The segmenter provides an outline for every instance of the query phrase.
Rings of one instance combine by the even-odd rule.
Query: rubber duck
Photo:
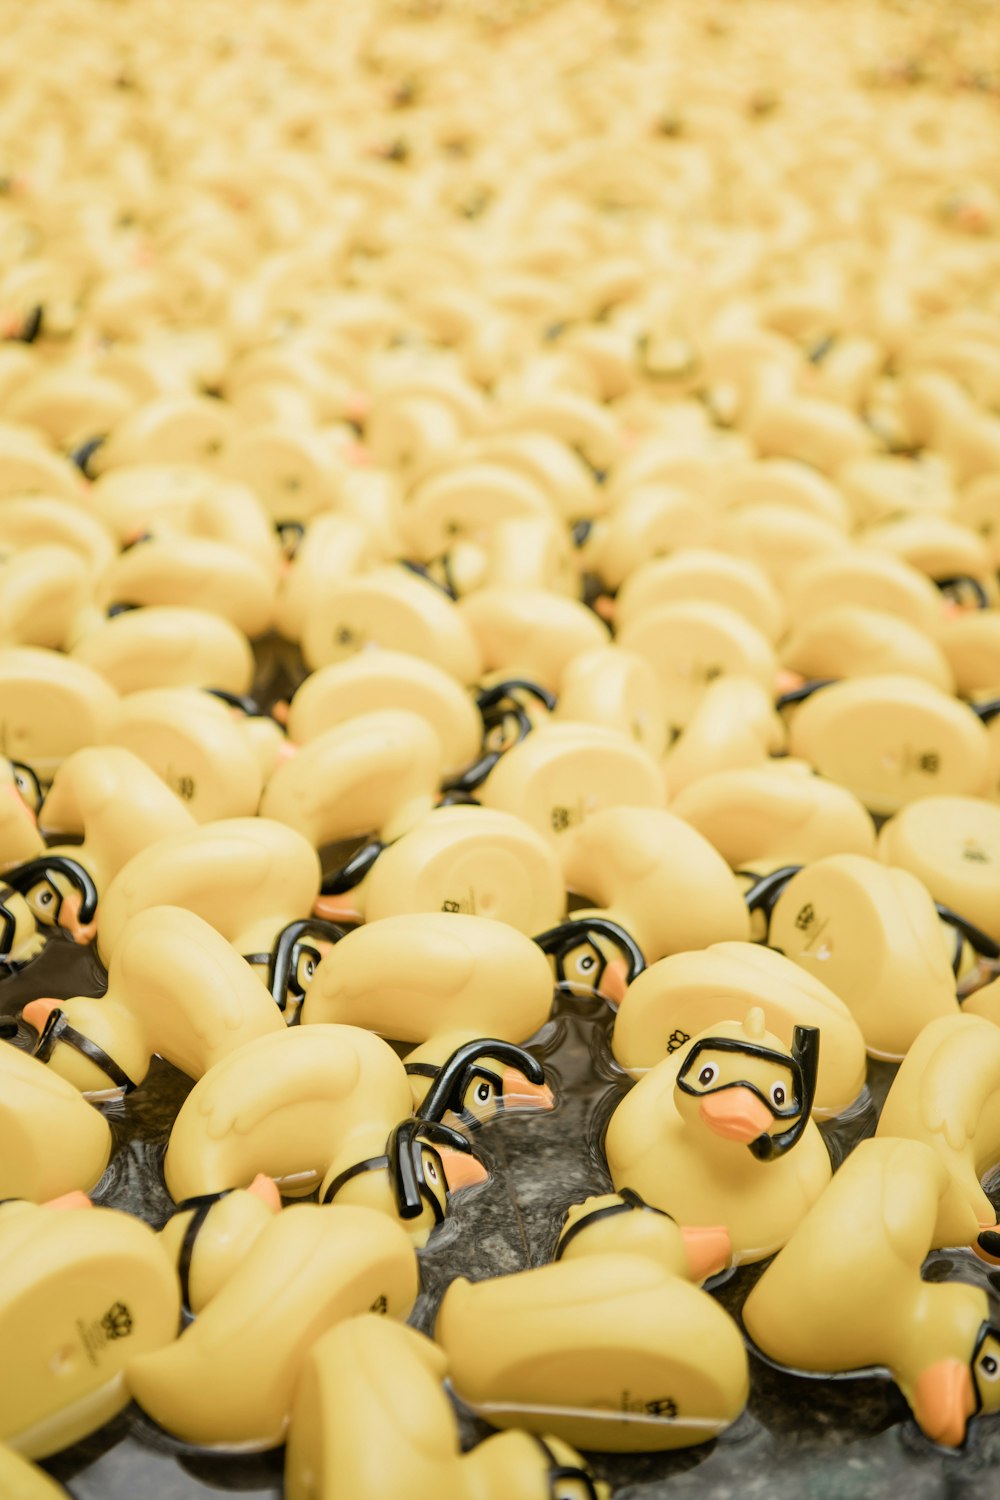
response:
[[[545,490],[532,478],[501,464],[460,462],[419,481],[408,493],[404,519],[404,539],[412,556],[425,563],[440,556],[458,539],[487,540],[496,528],[511,520],[545,520],[551,518],[552,512]]]
[[[716,1301],[652,1255],[577,1243],[577,1254],[548,1265],[473,1284],[460,1276],[449,1284],[438,1312],[434,1335],[447,1354],[452,1385],[462,1402],[494,1425],[553,1431],[562,1439],[588,1449],[619,1452],[652,1451],[684,1447],[713,1439],[741,1413],[750,1390],[746,1356],[737,1326]]]
[[[762,1009],[766,1024],[787,1049],[792,1045],[795,1025],[815,1026],[820,1032],[820,1055],[812,1111],[815,1118],[828,1118],[843,1113],[857,1098],[865,1084],[865,1040],[847,1005],[816,976],[770,948],[750,942],[719,942],[697,951],[680,952],[651,965],[628,987],[616,1014],[611,1046],[617,1063],[634,1077],[641,1077],[665,1057],[675,1055],[694,1035],[704,1032],[725,1016],[745,1016],[753,1006]]]
[[[364,648],[378,646],[407,652],[432,662],[466,685],[476,680],[482,669],[481,653],[469,625],[456,606],[439,588],[401,567],[384,566],[344,582],[307,615],[302,628],[301,647],[307,666],[313,669],[348,658]]]
[[[265,787],[260,804],[261,816],[292,826],[316,847],[375,833],[372,842],[384,847],[432,810],[441,775],[442,752],[439,738],[426,719],[407,710],[394,708],[361,714],[322,732],[278,767]]]
[[[76,551],[59,544],[41,544],[16,550],[0,558],[0,640],[5,646],[20,645],[63,650],[71,633],[75,617],[88,604],[93,586],[86,564]]]
[[[887,611],[904,620],[925,635],[934,635],[942,617],[942,598],[926,575],[906,562],[889,554],[857,547],[850,550],[810,559],[795,569],[786,584],[785,599],[790,618],[798,627],[829,608],[851,603],[870,609]]]
[[[841,681],[822,688],[796,708],[790,726],[789,753],[810,762],[821,775],[841,784],[856,795],[874,814],[890,815],[911,802],[932,794],[977,796],[987,788],[990,754],[988,733],[972,709],[928,683],[912,677],[878,675]]]
[[[516,814],[482,807],[456,805],[440,807],[383,851],[357,884],[350,883],[345,894],[323,894],[316,903],[316,912],[331,919],[363,920],[372,924],[400,914],[426,912],[480,916],[507,924],[530,936],[542,925],[553,925],[561,919],[565,906],[565,891],[558,861],[548,841]]]
[[[731,939],[742,940],[749,936],[749,919],[727,866],[708,841],[673,813],[655,807],[604,807],[588,815],[567,837],[560,859],[568,891],[597,899],[599,907],[574,909],[563,929],[568,939],[576,925],[590,925],[588,933],[580,932],[581,956],[560,940],[558,950],[563,980],[586,984],[586,974],[591,975],[591,985],[617,1004],[638,967],[622,961],[619,943],[604,944],[599,922],[612,922],[632,937],[647,964],[671,953]],[[600,975],[583,961],[595,946],[605,958]],[[546,934],[543,946],[553,952],[553,934]]]
[[[155,1053],[190,1077],[199,1078],[218,1061],[249,1040],[285,1029],[282,1015],[245,961],[213,927],[192,912],[179,907],[155,906],[139,912],[126,923],[109,959],[107,992],[101,998],[35,999],[23,1007],[22,1016],[40,1033],[34,1055],[89,1097],[131,1093],[145,1078]]]
[[[785,672],[799,674],[803,681],[845,679],[871,675],[899,674],[916,677],[949,694],[955,692],[955,679],[945,654],[935,640],[902,618],[886,610],[869,608],[858,604],[843,603],[818,612],[791,633],[780,651]]]
[[[65,1500],[68,1492],[45,1472],[20,1456],[14,1449],[0,1443],[0,1485],[4,1494],[11,1500]]]
[[[234,1270],[190,1326],[170,1346],[130,1359],[125,1373],[129,1393],[155,1421],[177,1437],[200,1446],[275,1447],[284,1440],[299,1373],[312,1343],[333,1324],[379,1307],[390,1317],[405,1318],[413,1307],[420,1285],[414,1244],[401,1228],[383,1215],[364,1208],[303,1204],[272,1216]]]
[[[629,1187],[685,1224],[725,1225],[730,1235],[734,1265],[767,1258],[784,1242],[829,1181],[831,1170],[825,1144],[810,1116],[817,1074],[818,1032],[814,1027],[796,1027],[790,1052],[765,1026],[763,1009],[752,1007],[741,1022],[716,1024],[655,1065],[620,1102],[608,1126],[604,1148],[615,1187]]]
[[[596,725],[560,723],[543,725],[507,752],[493,769],[478,794],[484,806],[517,814],[553,845],[562,860],[568,855],[580,824],[602,808],[621,806],[627,788],[628,806],[662,808],[666,797],[659,765],[632,740],[621,733]]]
[[[655,759],[660,759],[666,750],[667,722],[661,687],[656,672],[644,658],[613,645],[607,645],[577,652],[562,670],[558,704],[553,718],[578,723],[591,723],[618,730],[624,725],[635,741]]]
[[[781,636],[786,613],[779,595],[763,570],[748,560],[702,548],[679,548],[666,557],[659,557],[643,562],[626,577],[615,597],[614,620],[619,629],[656,606],[681,600],[710,600],[736,610],[772,643]],[[755,469],[771,470],[774,465],[754,465]],[[724,487],[728,480],[720,475],[719,484]],[[808,470],[809,482],[817,478]],[[772,483],[769,473],[765,482]]]
[[[997,898],[1000,893],[1000,808],[980,797],[928,796],[902,809],[882,826],[878,841],[878,855],[886,863],[903,868],[919,879],[936,900],[944,903],[983,930],[993,941],[1000,941],[1000,915],[997,910]]]
[[[106,968],[128,919],[151,906],[181,906],[195,912],[231,942],[240,954],[270,954],[278,934],[291,922],[307,917],[319,892],[320,868],[316,852],[303,836],[275,821],[261,817],[221,820],[164,838],[136,854],[113,878],[103,897],[97,947]]]
[[[161,1242],[176,1266],[180,1284],[182,1308],[188,1318],[194,1318],[215,1295],[250,1249],[262,1231],[282,1206],[279,1192],[272,1179],[260,1174],[246,1188],[205,1195],[182,1204],[159,1232]]]
[[[968,1245],[991,1264],[1000,1263],[1000,1240],[995,1209],[980,1184],[1000,1158],[1000,1035],[994,1022],[976,1014],[961,1013],[930,1021],[915,1039],[893,1081],[879,1119],[876,1137],[896,1137],[920,1141],[931,1147],[948,1170],[951,1185],[940,1200],[933,1244],[937,1246]]]
[[[94,936],[96,912],[83,919],[82,906],[93,904],[87,882],[91,883],[99,898],[115,875],[135,854],[168,836],[189,831],[196,825],[181,801],[139,757],[115,745],[77,750],[62,763],[46,796],[41,819],[50,842],[44,856],[32,862],[44,870],[51,883],[64,892],[56,915],[50,904],[34,908],[39,921],[58,922],[69,929],[78,941],[88,941]],[[63,861],[77,865],[82,873],[67,883],[62,874]],[[23,886],[24,870],[11,872],[11,880]],[[60,846],[59,834],[75,836],[76,842]]]
[[[224,619],[251,640],[259,637],[271,627],[278,576],[273,563],[264,564],[246,550],[221,539],[167,534],[146,536],[120,553],[101,578],[94,601],[104,609],[121,602],[142,606],[168,606],[203,610]]]
[[[500,671],[508,676],[521,675],[554,693],[560,692],[563,673],[575,655],[609,645],[609,632],[601,620],[580,601],[539,589],[489,587],[475,591],[460,602],[458,609],[477,642],[485,672]]]
[[[46,1206],[22,1203],[0,1203],[0,1238],[5,1270],[0,1306],[0,1331],[7,1354],[0,1380],[1,1399],[0,1436],[28,1458],[42,1458],[71,1445],[97,1429],[128,1404],[129,1395],[122,1372],[133,1357],[162,1348],[176,1338],[181,1300],[175,1270],[153,1231],[135,1217],[111,1209],[94,1207],[82,1195],[78,1205]]]
[[[205,610],[177,606],[149,605],[140,609],[127,609],[106,619],[98,614],[79,618],[77,638],[71,649],[71,659],[91,667],[121,694],[159,687],[217,687],[238,693],[247,693],[253,680],[254,658],[247,638],[224,618]]]
[[[29,767],[0,758],[0,870],[22,864],[42,854],[47,846],[37,826],[37,807],[31,804],[41,802],[41,788]]]
[[[202,824],[230,817],[252,817],[257,811],[264,781],[286,752],[280,725],[258,714],[247,716],[213,694],[191,688],[164,688],[132,693],[122,699],[117,719],[105,742],[131,752],[151,768],[184,805],[193,820]],[[257,740],[261,724],[270,743],[262,749]]]
[[[285,543],[284,569],[280,577],[274,604],[274,628],[287,640],[299,642],[307,619],[333,585],[360,575],[376,562],[390,560],[382,557],[370,527],[360,518],[332,510],[317,513],[305,524],[287,518],[274,523]]]
[[[166,1186],[177,1202],[243,1184],[260,1171],[277,1179],[286,1197],[312,1192],[320,1178],[322,1201],[329,1202],[346,1190],[345,1200],[379,1208],[400,1221],[421,1242],[446,1215],[446,1191],[485,1180],[487,1173],[472,1155],[466,1138],[436,1122],[413,1119],[411,1087],[403,1064],[386,1042],[355,1026],[315,1025],[288,1029],[251,1041],[222,1059],[197,1082],[175,1119],[164,1163]]]
[[[439,738],[444,776],[454,775],[474,761],[480,753],[483,725],[473,701],[452,676],[433,663],[399,651],[384,649],[362,653],[311,673],[297,689],[288,707],[287,732],[292,743],[308,744],[322,733],[356,716],[390,708],[411,711],[427,719]]]
[[[77,1189],[90,1190],[99,1181],[108,1163],[112,1144],[110,1128],[102,1113],[84,1101],[77,1090],[30,1055],[9,1044],[0,1044],[0,1140],[4,1146],[0,1158],[0,1198],[22,1198],[37,1202]]]
[[[688,724],[707,685],[723,675],[738,675],[751,678],[767,691],[771,688],[778,666],[771,643],[742,615],[725,605],[702,600],[681,600],[652,607],[629,621],[618,633],[617,640],[621,648],[638,653],[652,664],[660,676],[669,726],[680,731]]]
[[[548,1018],[551,1005],[551,978],[547,961],[531,940],[506,923],[461,913],[429,912],[386,917],[348,932],[321,961],[302,1006],[300,1022],[340,1023],[360,1026],[401,1042],[422,1043],[456,1032],[521,1042],[533,1035]]]
[[[44,950],[46,939],[25,896],[12,885],[0,880],[0,975],[14,974]]]
[[[793,874],[781,890],[770,912],[769,943],[832,989],[852,1012],[871,1056],[892,1060],[903,1057],[925,1025],[938,1017],[957,1014],[955,981],[934,903],[923,884],[908,872],[859,855],[839,854],[820,859]]]
[[[492,1435],[463,1454],[452,1406],[442,1387],[448,1364],[442,1348],[413,1328],[369,1313],[338,1324],[313,1344],[296,1389],[285,1461],[285,1487],[289,1500],[332,1500],[343,1493],[357,1500],[377,1500],[403,1486],[411,1500],[435,1500],[444,1494],[456,1500],[501,1500],[514,1495],[523,1500],[611,1500],[608,1485],[595,1481],[581,1456],[548,1433],[541,1441],[525,1432]]]
[[[702,834],[734,869],[746,867],[756,870],[790,864],[805,864],[824,855],[843,852],[871,855],[875,848],[875,826],[869,813],[855,795],[828,779],[813,773],[805,761],[781,759],[752,766],[713,772],[685,786],[671,800],[671,811]]]
[[[43,789],[48,787],[60,763],[74,751],[85,746],[102,743],[117,713],[118,693],[98,671],[61,653],[32,647],[4,647],[0,649],[0,701],[4,706],[0,725],[0,754],[30,767]]]
[[[785,727],[765,690],[753,679],[734,675],[717,678],[708,684],[686,726],[668,750],[664,764],[666,784],[671,797],[675,797],[691,784],[714,773],[744,766],[767,765],[769,756],[783,754],[786,741]]]
[[[950,1176],[943,1162],[921,1141],[863,1140],[849,1155],[832,1182],[752,1290],[741,1312],[746,1330],[765,1355],[783,1365],[808,1373],[833,1373],[887,1366],[926,1436],[945,1447],[962,1444],[970,1416],[1000,1409],[1000,1335],[986,1290],[960,1282],[922,1281],[921,1267],[933,1240],[940,1202],[950,1188]]]

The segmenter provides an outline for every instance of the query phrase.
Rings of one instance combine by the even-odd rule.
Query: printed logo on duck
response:
[[[678,1414],[677,1404],[669,1395],[643,1400],[627,1390],[622,1392],[620,1400],[620,1410],[625,1413],[635,1414],[670,1419],[676,1418]]]
[[[111,1341],[129,1336],[133,1328],[133,1321],[129,1310],[126,1305],[120,1302],[115,1302],[101,1320],[101,1327],[107,1339]]]

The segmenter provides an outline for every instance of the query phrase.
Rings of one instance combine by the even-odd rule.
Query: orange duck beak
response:
[[[97,917],[84,924],[80,919],[80,910],[83,898],[79,891],[72,891],[64,897],[60,908],[59,925],[69,931],[76,943],[83,945],[92,942],[97,932]]]
[[[484,1165],[471,1153],[454,1150],[446,1146],[437,1147],[445,1173],[448,1192],[453,1193],[488,1180],[489,1174]]]
[[[274,1213],[278,1213],[282,1207],[280,1194],[276,1184],[272,1178],[263,1174],[257,1174],[246,1190],[260,1199]]]
[[[37,1031],[40,1035],[51,1014],[61,1006],[61,1002],[57,999],[47,998],[37,998],[24,1005],[22,1012],[22,1018]]]
[[[620,1005],[628,986],[628,973],[625,961],[621,959],[612,959],[607,962],[601,976],[598,992],[605,1000],[616,1007]]]
[[[948,1358],[937,1362],[924,1370],[915,1384],[913,1410],[919,1426],[932,1441],[947,1447],[959,1447],[964,1440],[967,1422],[975,1409],[975,1397],[972,1378],[968,1365],[956,1358]]]
[[[751,1089],[743,1086],[736,1086],[705,1095],[700,1102],[701,1117],[712,1131],[724,1138],[748,1144],[767,1132],[774,1122],[774,1115]]]
[[[550,1110],[554,1108],[554,1096],[546,1083],[534,1084],[516,1067],[510,1066],[504,1069],[502,1077],[502,1093],[504,1108],[508,1110]]]
[[[726,1268],[731,1258],[731,1243],[728,1229],[724,1226],[680,1226],[680,1233],[688,1261],[690,1278],[695,1282],[701,1282]]]

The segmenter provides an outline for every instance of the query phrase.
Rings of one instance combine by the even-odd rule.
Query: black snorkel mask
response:
[[[476,1129],[483,1123],[463,1103],[466,1091],[477,1078],[495,1088],[496,1110],[503,1111],[503,1077],[480,1063],[484,1056],[520,1070],[531,1083],[539,1085],[545,1081],[541,1064],[529,1053],[515,1044],[498,1039],[475,1039],[455,1050],[439,1068],[432,1064],[410,1063],[405,1064],[407,1074],[430,1077],[434,1080],[425,1098],[415,1112],[418,1119],[439,1123],[446,1112],[451,1111],[469,1128]]]
[[[986,1318],[980,1326],[969,1363],[975,1399],[975,1404],[971,1416],[976,1416],[982,1411],[984,1403],[977,1374],[977,1367],[982,1346],[990,1336],[1000,1343],[1000,1326]],[[987,1359],[992,1359],[995,1366],[1000,1369],[1000,1362],[992,1355]],[[995,1300],[991,1298],[991,1305],[995,1308]]]
[[[628,984],[647,968],[644,955],[633,937],[618,923],[608,918],[589,916],[578,920],[570,919],[534,937],[533,941],[547,954],[555,958],[557,985],[571,992],[574,981],[566,979],[564,967],[565,955],[578,945],[580,941],[590,935],[602,936],[614,944],[621,952],[626,961]],[[593,983],[595,992],[608,961],[595,946],[598,968]]]
[[[460,1132],[435,1121],[412,1117],[395,1126],[388,1139],[385,1154],[358,1162],[337,1175],[328,1186],[321,1199],[322,1204],[330,1204],[346,1181],[370,1171],[388,1170],[399,1217],[405,1221],[419,1218],[427,1205],[431,1208],[436,1226],[444,1221],[445,1210],[434,1190],[434,1184],[427,1181],[422,1156],[422,1148],[444,1145],[454,1150],[472,1154],[470,1142]],[[447,1179],[438,1155],[442,1193],[447,1197]]]
[[[747,1145],[756,1160],[764,1162],[775,1160],[793,1147],[801,1137],[810,1119],[817,1081],[820,1034],[819,1028],[795,1026],[790,1056],[758,1044],[725,1037],[706,1037],[695,1043],[689,1051],[677,1076],[677,1086],[692,1097],[703,1098],[707,1095],[738,1087],[747,1088],[762,1102],[775,1119],[794,1119],[795,1123],[785,1130],[773,1136],[765,1132]],[[770,1062],[792,1072],[794,1099],[786,1106],[777,1106],[750,1081],[737,1079],[714,1088],[696,1089],[686,1080],[695,1069],[698,1058],[705,1050],[736,1053]]]
[[[307,918],[294,921],[281,930],[268,958],[267,986],[279,1009],[284,1012],[290,999],[301,1002],[307,993],[297,983],[297,968],[303,957],[313,956],[318,964],[323,955],[305,941],[310,938],[335,944],[345,935],[344,929],[331,922],[318,918]],[[244,955],[254,963],[264,955]],[[298,1010],[292,1024],[298,1021]]]
[[[445,791],[471,793],[482,784],[504,754],[532,731],[533,726],[525,708],[514,695],[519,691],[532,696],[550,712],[556,707],[557,700],[552,693],[528,679],[510,678],[482,690],[477,694],[476,703],[483,721],[483,749],[480,758],[463,771],[445,780],[442,785]],[[512,718],[517,733],[512,741],[500,748],[486,749],[486,740],[491,733],[501,727]]]
[[[788,883],[803,866],[797,865],[786,865],[762,876],[756,876],[754,871],[739,869],[734,872],[736,876],[750,879],[751,883],[743,894],[748,913],[752,916],[758,912],[763,913],[768,929],[774,907]]]
[[[89,923],[96,916],[99,898],[96,886],[88,871],[76,861],[61,855],[43,855],[5,873],[4,879],[11,888],[23,895],[42,881],[46,881],[56,898],[53,914],[53,925],[57,925],[64,897],[63,893],[51,879],[51,872],[62,874],[81,896],[79,919],[81,923]]]

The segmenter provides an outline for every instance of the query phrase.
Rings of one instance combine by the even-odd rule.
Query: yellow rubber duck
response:
[[[63,845],[53,840],[44,853],[8,876],[23,891],[37,921],[45,925],[61,925],[79,942],[92,941],[97,929],[97,903],[117,872],[136,854],[167,836],[192,830],[196,824],[184,805],[143,761],[126,749],[101,745],[76,751],[63,762],[46,794],[40,819],[50,838],[61,834],[82,835],[82,841]]]
[[[41,801],[41,790],[29,767],[0,758],[0,870],[18,866],[42,854],[45,849],[45,841],[37,828],[37,811]]]
[[[792,876],[774,902],[769,921],[769,943],[837,993],[857,1021],[871,1056],[890,1059],[902,1058],[927,1023],[941,1016],[956,1015],[955,980],[934,902],[921,882],[908,872],[854,854],[837,854],[815,861]]]
[[[0,1488],[8,1500],[64,1500],[68,1493],[45,1472],[34,1465],[7,1446],[0,1444]]]
[[[377,1208],[399,1220],[420,1243],[446,1215],[447,1192],[485,1180],[487,1173],[472,1154],[467,1138],[434,1121],[412,1118],[412,1092],[404,1066],[387,1043],[358,1027],[334,1025],[289,1028],[249,1042],[222,1059],[197,1082],[175,1119],[163,1166],[167,1187],[176,1202],[242,1185],[262,1171],[278,1181],[285,1196],[311,1192],[319,1182],[323,1202],[336,1200]]]
[[[612,1050],[618,1063],[635,1077],[641,1077],[666,1056],[673,1056],[693,1037],[727,1016],[745,1015],[752,1006],[762,1008],[768,1028],[790,1048],[795,1025],[812,1025],[820,1031],[820,1055],[812,1113],[817,1118],[833,1117],[850,1107],[865,1085],[865,1040],[847,1005],[820,980],[784,956],[759,944],[726,941],[695,951],[675,954],[651,966],[630,985],[619,1007],[612,1036]]]
[[[552,1431],[563,1440],[588,1449],[619,1452],[654,1451],[690,1446],[714,1438],[742,1412],[750,1389],[745,1350],[736,1325],[718,1303],[654,1254],[616,1251],[594,1236],[588,1246],[582,1235],[572,1242],[577,1252],[553,1264],[473,1284],[460,1277],[450,1283],[438,1312],[434,1336],[444,1346],[456,1395],[477,1414],[497,1426],[525,1426],[532,1431]]]
[[[542,1440],[523,1432],[498,1433],[462,1453],[454,1412],[441,1384],[447,1373],[447,1359],[441,1347],[407,1325],[366,1314],[339,1324],[314,1343],[295,1392],[285,1464],[285,1486],[288,1500],[333,1500],[342,1494],[356,1500],[379,1500],[403,1487],[410,1500],[506,1500],[515,1495],[521,1500],[610,1500],[609,1486],[594,1480],[581,1456],[548,1433]]]
[[[282,1206],[279,1192],[273,1180],[259,1173],[246,1189],[236,1189],[202,1196],[180,1206],[159,1232],[161,1243],[177,1267],[183,1310],[189,1317],[195,1317],[215,1295],[249,1251],[262,1231]]]
[[[989,1294],[983,1288],[956,1281],[944,1283],[921,1280],[921,1267],[934,1239],[941,1202],[951,1187],[948,1169],[927,1145],[890,1138],[861,1141],[744,1302],[743,1323],[756,1344],[770,1358],[795,1370],[823,1374],[885,1366],[901,1389],[920,1427],[934,1441],[953,1448],[962,1444],[970,1416],[1000,1410],[1000,1330],[992,1325]]]
[[[137,913],[124,927],[110,959],[107,990],[103,998],[35,999],[25,1006],[21,1015],[40,1033],[35,1055],[88,1096],[131,1092],[145,1077],[155,1053],[194,1079],[200,1077],[214,1064],[247,1041],[283,1030],[285,1023],[277,1006],[242,957],[206,921],[182,907],[156,906]]]
[[[630,1187],[686,1225],[725,1225],[730,1235],[734,1265],[765,1258],[782,1245],[830,1180],[831,1164],[823,1140],[809,1116],[815,1090],[818,1058],[818,1031],[809,1027],[796,1028],[791,1051],[766,1028],[763,1009],[752,1007],[743,1021],[715,1025],[654,1066],[619,1104],[609,1124],[603,1147],[616,1188]]]
[[[0,754],[29,767],[43,789],[49,786],[59,765],[72,752],[85,746],[102,743],[117,714],[119,695],[99,671],[58,651],[29,647],[0,647]]]
[[[394,1319],[408,1316],[419,1291],[419,1273],[413,1241],[391,1219],[365,1208],[302,1204],[273,1216],[228,1278],[188,1328],[169,1346],[130,1360],[125,1373],[130,1395],[163,1427],[183,1440],[203,1446],[275,1447],[284,1440],[299,1373],[311,1345],[333,1324],[378,1308]]]
[[[154,1232],[134,1216],[94,1206],[80,1193],[70,1201],[47,1206],[15,1201],[0,1204],[0,1245],[5,1271],[0,1301],[0,1331],[6,1356],[0,1375],[0,1437],[29,1458],[44,1457],[80,1440],[124,1408],[129,1398],[122,1371],[133,1357],[165,1346],[175,1338],[180,1314],[180,1297],[175,1270]]]
[[[240,954],[269,955],[277,935],[291,922],[307,918],[318,895],[321,869],[315,850],[300,833],[272,820],[261,817],[221,820],[166,837],[136,854],[117,874],[103,896],[97,946],[106,967],[129,918],[151,906],[174,905],[194,911],[230,941]]]
[[[968,1245],[990,1263],[1000,1263],[1000,1240],[995,1209],[980,1183],[1000,1160],[1000,1030],[992,1020],[964,1012],[930,1021],[912,1043],[892,1084],[881,1113],[875,1136],[913,1139],[930,1146],[948,1169],[950,1183],[940,1202],[933,1243],[936,1247]]]
[[[560,921],[565,908],[565,891],[557,857],[547,840],[514,813],[479,807],[457,805],[440,807],[386,849],[375,846],[378,856],[373,864],[362,850],[362,864],[369,872],[358,880],[345,871],[345,881],[324,881],[324,892],[314,908],[323,917],[376,923],[394,915],[419,913],[466,914],[502,922],[529,936]]]
[[[76,1189],[89,1190],[97,1184],[110,1160],[112,1137],[106,1117],[80,1097],[79,1091],[32,1056],[6,1043],[0,1043],[0,1132],[3,1148],[0,1158],[0,1198],[24,1198],[37,1203]]]
[[[247,638],[229,621],[206,610],[166,605],[149,605],[140,609],[128,609],[105,619],[101,614],[83,612],[76,623],[71,659],[92,668],[122,694],[160,687],[192,686],[221,688],[236,693],[247,693],[253,680],[254,658]]]

